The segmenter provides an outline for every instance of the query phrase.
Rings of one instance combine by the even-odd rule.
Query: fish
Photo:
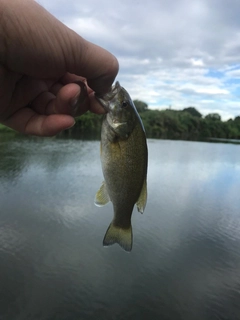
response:
[[[148,151],[145,131],[143,124],[135,106],[127,90],[122,87],[117,81],[109,93],[101,96],[96,94],[97,99],[105,109],[106,113],[102,123],[101,135],[100,154],[102,169],[104,180],[100,188],[97,192],[94,201],[95,205],[101,207],[112,201],[114,214],[113,219],[107,230],[103,240],[103,246],[109,246],[117,243],[126,251],[130,252],[132,249],[133,238],[131,220],[133,209],[135,204],[139,212],[143,214],[147,200],[147,181]]]

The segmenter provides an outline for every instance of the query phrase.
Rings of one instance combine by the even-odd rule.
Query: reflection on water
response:
[[[0,319],[22,320],[27,319],[85,319],[182,319],[186,320],[225,319],[240,319],[240,217],[239,213],[240,201],[240,146],[232,145],[174,141],[149,140],[148,202],[145,213],[141,215],[135,210],[132,218],[134,238],[133,250],[129,255],[117,246],[102,248],[102,239],[112,218],[112,205],[97,209],[92,202],[102,180],[98,141],[65,140],[28,138],[0,139],[0,272],[1,276],[0,297]]]

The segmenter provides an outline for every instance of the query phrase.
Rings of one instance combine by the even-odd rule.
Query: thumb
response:
[[[118,72],[119,67],[118,62],[115,56],[114,56],[106,50],[96,45],[81,38],[75,33],[72,30],[68,29],[71,34],[73,41],[71,41],[71,53],[66,61],[67,65],[67,71],[85,77],[87,80],[88,86],[98,93],[104,93],[110,90],[112,84]]]
[[[32,0],[2,0],[0,3],[1,23],[0,30],[0,63],[3,63],[9,70],[19,73],[38,78],[58,78],[69,72],[87,78],[89,86],[95,91],[99,93],[104,93],[108,91],[118,72],[118,61],[113,55],[104,49],[85,40],[58,20],[36,2]]]

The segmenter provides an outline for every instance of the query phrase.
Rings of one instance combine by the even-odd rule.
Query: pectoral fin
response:
[[[138,211],[141,213],[143,213],[146,205],[147,199],[147,185],[146,178],[145,178],[142,188],[140,195],[136,203]]]
[[[94,203],[96,206],[100,207],[106,205],[110,200],[106,187],[105,181],[104,180],[100,188],[96,194],[95,196]]]

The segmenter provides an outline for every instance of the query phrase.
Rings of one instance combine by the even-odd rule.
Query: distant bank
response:
[[[222,121],[220,115],[216,113],[209,114],[204,117],[198,110],[193,107],[189,107],[182,110],[174,110],[170,108],[165,110],[156,110],[148,109],[148,105],[144,102],[138,100],[134,100],[135,105],[142,119],[146,132],[147,138],[196,141],[205,141],[235,143],[240,143],[240,116],[230,119],[226,121]],[[89,112],[88,112],[77,118],[75,126],[63,132],[59,135],[60,137],[83,138],[91,137],[91,139],[100,138],[101,126],[103,117]],[[0,132],[15,132],[0,124]]]

